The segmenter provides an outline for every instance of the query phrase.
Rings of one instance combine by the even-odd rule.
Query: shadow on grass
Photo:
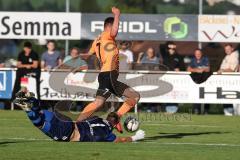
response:
[[[22,143],[18,141],[2,141],[4,142],[0,142],[0,147],[5,147],[9,145],[7,144],[11,144]]]
[[[0,147],[5,147],[9,145],[10,144],[14,144],[25,143],[34,142],[36,141],[31,141],[19,140],[21,141],[18,140],[16,141],[1,141],[0,143]]]
[[[18,143],[20,142],[7,141],[3,141],[5,142],[0,142],[0,146],[3,145],[14,143]]]
[[[175,139],[182,138],[190,136],[198,136],[203,135],[218,134],[225,134],[230,132],[204,132],[188,133],[161,133],[160,131],[159,135],[150,137],[146,137],[143,141],[157,140],[157,139],[166,138],[171,138]]]

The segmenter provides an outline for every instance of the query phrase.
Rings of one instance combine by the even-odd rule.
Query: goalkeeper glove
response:
[[[135,135],[131,137],[132,139],[132,141],[136,141],[144,139],[145,135],[145,131],[141,130],[138,130]]]

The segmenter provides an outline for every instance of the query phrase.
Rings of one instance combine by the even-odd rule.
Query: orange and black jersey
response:
[[[110,32],[105,32],[105,31],[101,33],[101,35],[96,39],[95,39],[89,51],[90,54],[92,54],[96,53],[96,55],[101,65],[101,72],[106,72],[115,70],[118,71],[119,69],[119,51],[114,37],[111,37]]]

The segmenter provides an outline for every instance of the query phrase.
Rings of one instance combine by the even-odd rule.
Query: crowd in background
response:
[[[135,54],[131,51],[132,45],[130,42],[125,41],[121,41],[118,46],[119,48],[119,56],[120,70],[130,70],[134,69],[139,70],[148,70],[171,71],[179,72],[180,71],[186,71],[191,72],[192,79],[197,83],[202,83],[211,75],[212,69],[210,66],[210,60],[202,50],[198,48],[195,49],[190,58],[178,54],[177,50],[178,46],[173,42],[167,42],[164,49],[161,49],[161,53],[157,52],[154,47],[149,47],[139,53]],[[86,60],[80,52],[80,49],[76,47],[71,48],[68,56],[57,50],[55,41],[48,41],[46,45],[46,51],[41,54],[35,52],[32,48],[32,43],[28,42],[24,43],[22,51],[18,54],[17,63],[11,65],[18,68],[16,74],[16,79],[12,96],[13,99],[16,93],[20,88],[20,78],[26,76],[31,76],[36,78],[37,82],[37,95],[40,99],[39,87],[40,81],[41,69],[47,71],[53,69],[73,69],[76,71],[90,69],[99,69],[99,64],[96,57],[89,58],[91,60]],[[217,72],[220,74],[223,72],[235,72],[239,71],[239,52],[230,44],[226,44],[224,47],[225,56]],[[168,104],[163,104],[167,111],[177,111],[179,105],[175,103],[170,103]],[[233,115],[233,104],[224,104],[224,111],[226,115]],[[201,111],[201,104],[193,104],[194,113],[199,114]],[[204,104],[204,113],[207,114],[209,110],[209,104]],[[153,103],[149,110],[153,112],[155,107]],[[5,67],[5,63],[0,63],[0,67]]]

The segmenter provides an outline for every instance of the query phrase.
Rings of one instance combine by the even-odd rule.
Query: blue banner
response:
[[[12,92],[13,88],[13,71],[0,71],[0,99],[11,99]]]

